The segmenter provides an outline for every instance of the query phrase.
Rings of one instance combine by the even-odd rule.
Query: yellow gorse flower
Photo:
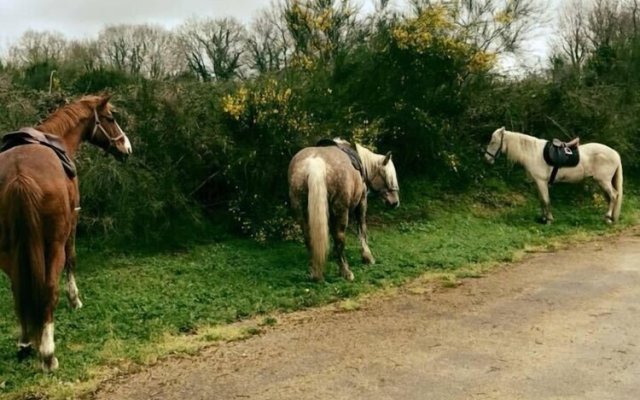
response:
[[[392,35],[398,46],[403,49],[413,49],[419,52],[424,52],[434,45],[436,38],[450,37],[455,27],[453,15],[451,11],[446,7],[442,5],[436,5],[423,10],[417,17],[406,20],[392,30]]]
[[[222,107],[224,112],[230,115],[233,119],[239,120],[245,110],[248,96],[248,92],[246,88],[242,87],[234,95],[228,94],[222,97]]]
[[[495,64],[497,57],[495,53],[484,51],[478,51],[472,56],[468,64],[469,71],[475,72],[486,71],[492,68]]]

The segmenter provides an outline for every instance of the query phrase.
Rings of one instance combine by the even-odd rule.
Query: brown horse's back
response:
[[[39,212],[43,218],[69,213],[75,197],[75,185],[67,177],[60,161],[53,151],[43,146],[34,144],[15,147],[0,154],[0,194],[6,190],[7,183],[19,176],[30,176],[43,194],[43,200]],[[7,216],[4,212],[0,209],[0,224],[2,224]],[[0,243],[4,240],[0,236]]]

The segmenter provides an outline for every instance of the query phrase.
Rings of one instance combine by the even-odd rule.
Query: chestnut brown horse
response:
[[[385,204],[394,208],[399,206],[399,190],[395,167],[391,159],[391,154],[379,155],[357,144],[354,149],[346,141],[335,139],[334,145],[325,145],[305,148],[298,152],[290,162],[288,174],[291,205],[304,234],[304,241],[310,256],[310,271],[312,279],[322,281],[325,261],[329,243],[329,230],[333,239],[335,255],[337,259],[342,277],[351,281],[354,277],[344,253],[347,227],[350,211],[355,214],[362,253],[363,263],[371,264],[375,262],[368,244],[366,221],[367,199],[368,187],[379,194]]]
[[[52,147],[33,141],[27,144],[14,146],[0,154],[0,265],[10,278],[16,311],[21,330],[18,346],[18,357],[23,358],[30,353],[32,344],[38,348],[44,371],[55,370],[59,364],[55,356],[53,313],[58,301],[58,283],[62,271],[66,269],[68,298],[73,309],[82,307],[75,280],[76,257],[75,246],[75,233],[79,208],[78,180],[74,173],[70,174],[65,169],[61,160]],[[130,141],[114,119],[108,96],[86,96],[75,102],[59,108],[33,130],[26,128],[21,132],[30,132],[35,137],[48,138],[48,142],[56,143],[62,153],[72,160],[82,142],[87,141],[118,157],[132,153]]]

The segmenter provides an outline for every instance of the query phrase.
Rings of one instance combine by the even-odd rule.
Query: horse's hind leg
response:
[[[607,213],[605,214],[605,218],[606,222],[610,224],[613,223],[613,213],[615,206],[618,194],[617,190],[613,186],[610,180],[604,179],[596,179],[597,182],[606,193],[608,197],[609,201],[609,207]]]
[[[374,264],[375,260],[368,245],[368,240],[366,220],[367,200],[365,192],[362,200],[355,210],[356,221],[358,225],[358,234],[361,246],[362,253],[362,259],[365,264]]]
[[[303,210],[301,202],[297,200],[293,194],[290,194],[291,202],[291,206],[293,211],[294,217],[300,226],[303,233],[304,243],[308,253],[309,259],[309,267],[310,275],[314,278],[314,272],[312,266],[311,244],[310,239],[309,225],[308,218],[307,214]]]
[[[80,299],[75,277],[76,265],[75,233],[75,228],[74,228],[65,246],[66,259],[65,262],[65,269],[67,280],[67,294],[70,305],[74,309],[80,309],[83,305]]]
[[[39,352],[42,359],[42,367],[45,372],[52,371],[58,368],[58,361],[55,356],[54,327],[53,314],[58,301],[57,286],[61,272],[65,264],[65,246],[63,243],[55,242],[50,245],[47,258],[47,267],[48,274],[46,278],[46,285],[49,292],[48,299],[45,309],[45,320],[39,346]]]
[[[18,349],[17,350],[17,357],[19,361],[21,361],[29,357],[33,352],[32,344],[29,335],[26,322],[21,320],[20,326],[21,330],[20,337],[17,344]]]
[[[342,210],[332,217],[331,232],[334,243],[334,250],[342,277],[350,281],[354,280],[354,275],[350,269],[345,254],[346,230],[348,222],[348,210]]]
[[[536,178],[535,182],[538,189],[540,199],[541,203],[542,217],[542,222],[548,224],[553,222],[553,218],[552,214],[550,210],[550,200],[548,184],[545,180],[537,180]]]
[[[20,326],[20,335],[18,339],[17,346],[17,357],[19,361],[21,361],[29,357],[33,353],[32,338],[28,328],[28,323],[24,316],[18,316],[20,320],[19,322]],[[0,259],[1,263],[6,266],[11,265],[9,260],[5,256]],[[15,288],[13,287],[14,296],[16,296]]]

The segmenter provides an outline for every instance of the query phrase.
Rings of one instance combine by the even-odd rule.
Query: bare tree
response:
[[[175,51],[176,45],[176,38],[171,32],[162,27],[153,25],[145,24],[141,25],[122,25],[110,26],[101,31],[97,41],[103,65],[133,74],[139,74],[146,77],[157,79],[180,72],[182,68]]]
[[[610,46],[615,42],[623,42],[628,39],[636,37],[638,34],[640,3],[636,0],[625,0],[621,1],[613,0],[595,0],[591,11],[588,18],[589,38],[593,47],[598,48],[605,46]]]
[[[236,77],[242,77],[244,73],[241,58],[244,52],[244,44],[247,36],[246,29],[236,19],[227,18],[223,19],[215,19],[193,20],[188,21],[178,29],[178,36],[179,46],[186,59],[189,69],[197,76],[204,81],[215,80],[227,80]]]
[[[74,40],[69,42],[69,43],[64,54],[64,61],[66,65],[72,66],[78,69],[82,69],[86,71],[90,71],[99,68],[100,64],[100,53],[97,42],[93,40]]]
[[[589,14],[588,23],[589,38],[593,47],[598,48],[611,45],[619,35],[621,27],[620,24],[621,3],[616,0],[595,0],[594,5]]]
[[[14,45],[9,48],[9,60],[18,65],[23,65],[54,61],[60,61],[67,45],[65,37],[60,32],[27,30]]]
[[[325,64],[336,59],[337,55],[342,51],[347,50],[350,45],[355,43],[358,32],[357,11],[355,6],[351,0],[284,0],[283,16],[291,38],[295,55],[299,58],[309,58],[316,59]]]
[[[98,42],[103,64],[111,67],[117,70],[124,71],[129,71],[130,45],[130,26],[123,25],[111,26],[106,28],[101,31],[98,37]],[[130,68],[135,70],[135,67]]]
[[[454,8],[453,12],[459,29],[460,38],[467,42],[484,51],[490,51],[496,54],[517,52],[531,31],[545,22],[544,15],[545,0],[460,0],[451,2],[440,2]],[[424,3],[425,0],[417,0],[413,3]],[[428,4],[433,2],[426,0]]]
[[[554,46],[558,55],[569,60],[572,67],[579,70],[585,61],[590,51],[588,9],[585,0],[574,0],[565,6],[561,16],[559,37]]]
[[[259,73],[278,70],[285,68],[288,64],[292,48],[292,41],[287,27],[282,16],[282,7],[277,4],[272,4],[271,8],[267,10],[263,10],[254,20],[246,41],[246,64],[253,70]]]

